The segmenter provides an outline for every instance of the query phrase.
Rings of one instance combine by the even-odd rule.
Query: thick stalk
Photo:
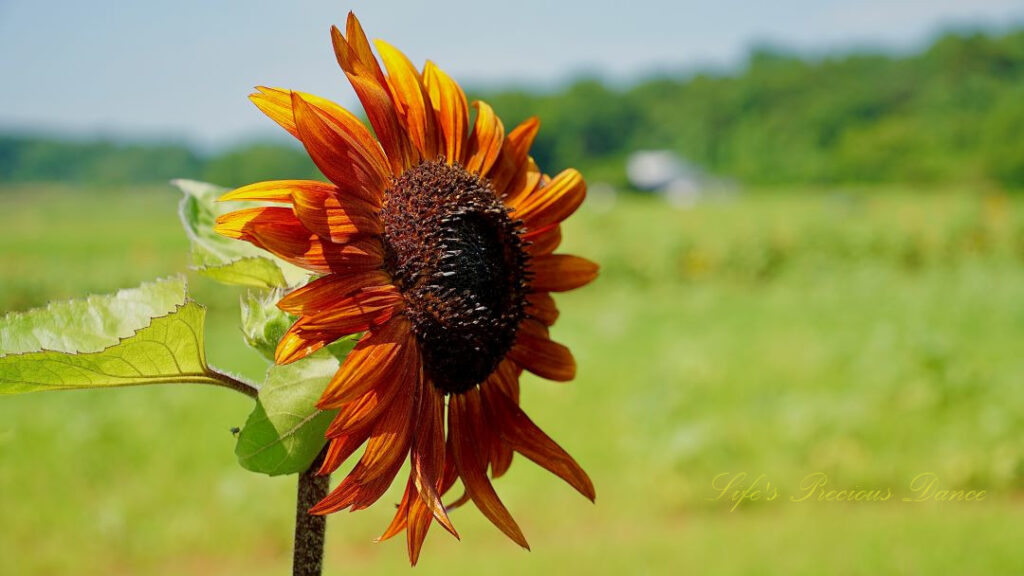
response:
[[[324,552],[326,517],[311,515],[307,511],[329,494],[329,475],[320,476],[316,474],[322,463],[326,451],[326,447],[318,456],[307,470],[299,475],[297,495],[296,520],[294,538],[293,576],[321,576]]]

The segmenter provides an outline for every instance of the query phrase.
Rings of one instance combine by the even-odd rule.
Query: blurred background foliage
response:
[[[561,89],[540,93],[518,90],[472,92],[469,96],[488,100],[510,128],[532,114],[541,117],[543,128],[532,151],[540,166],[553,173],[571,165],[579,167],[593,179],[624,186],[626,155],[638,149],[670,149],[707,171],[752,185],[872,183],[990,183],[1011,188],[1024,188],[1024,44],[1024,29],[1008,33],[946,34],[921,53],[909,55],[860,53],[813,58],[770,48],[756,49],[740,71],[651,78],[626,87],[614,87],[594,78],[581,78]],[[211,155],[198,154],[185,145],[73,141],[41,137],[0,135],[0,182],[62,181],[101,183],[162,182],[175,177],[190,177],[232,187],[263,179],[319,177],[315,168],[299,147],[273,143],[247,144]]]
[[[1024,574],[1019,534],[1024,498],[1024,194],[1024,108],[1024,30],[1007,33],[948,34],[918,54],[861,53],[813,58],[772,49],[756,50],[738,71],[653,78],[623,87],[587,78],[550,91],[492,90],[470,94],[490,101],[509,127],[535,113],[543,123],[533,154],[548,173],[576,165],[592,185],[587,202],[565,225],[565,250],[600,262],[602,277],[587,289],[556,296],[562,314],[551,335],[574,350],[579,378],[568,386],[525,376],[522,402],[533,419],[582,463],[598,486],[594,507],[540,469],[520,460],[495,486],[529,537],[534,552],[519,551],[472,508],[453,513],[464,542],[431,533],[417,574],[574,574]],[[230,427],[243,424],[252,402],[225,391],[168,386],[149,389],[24,395],[0,401],[0,574],[281,574],[290,566],[294,479],[257,477],[236,466]],[[229,186],[270,179],[321,177],[299,147],[281,143],[251,143],[211,154],[174,144],[77,141],[29,135],[0,136],[0,310],[20,310],[94,292],[108,292],[187,269],[187,242],[174,211],[179,196],[166,180],[189,176]],[[407,568],[402,542],[371,543],[390,520],[401,485],[370,510],[331,517],[326,573],[394,574]],[[640,149],[668,149],[716,176],[742,184],[678,210],[657,195],[626,194],[626,157]],[[915,474],[934,472],[945,489],[990,491],[977,503],[790,503],[803,477],[816,471],[828,474],[835,488],[891,488],[902,498]],[[267,363],[241,341],[237,291],[190,275],[194,295],[209,308],[210,362],[258,379]],[[783,491],[783,502],[733,505],[714,498],[713,477],[742,472],[765,475]]]

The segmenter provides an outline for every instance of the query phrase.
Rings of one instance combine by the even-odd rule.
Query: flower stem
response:
[[[205,376],[210,379],[210,384],[221,386],[240,392],[252,398],[257,398],[258,392],[258,388],[250,384],[217,371],[211,368],[207,368]]]
[[[326,516],[310,515],[307,511],[329,494],[329,475],[316,475],[326,453],[326,447],[317,457],[306,471],[299,475],[297,495],[296,518],[294,539],[293,576],[321,576],[324,552]]]

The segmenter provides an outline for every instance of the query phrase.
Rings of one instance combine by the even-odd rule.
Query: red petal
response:
[[[595,499],[594,487],[589,477],[573,458],[531,421],[527,415],[506,395],[496,386],[485,384],[482,388],[483,402],[490,416],[489,420],[505,441],[520,453],[564,480],[591,501]]]
[[[369,437],[372,431],[372,427],[364,427],[353,430],[350,434],[342,435],[329,439],[329,446],[323,462],[317,473],[321,475],[331,474],[339,468],[358,448],[364,444]]]
[[[329,332],[298,331],[294,326],[284,335],[278,343],[275,353],[275,363],[280,364],[288,364],[303,358],[319,350],[325,346],[345,335]]]
[[[388,162],[379,143],[358,118],[333,102],[311,94],[284,89],[263,87],[257,87],[258,92],[250,95],[250,99],[264,112],[293,135],[301,140],[300,132],[295,119],[295,112],[293,108],[293,93],[315,110],[318,116],[338,131],[339,135],[347,141],[349,147],[355,150],[377,174],[380,181],[386,182]]]
[[[558,317],[559,313],[555,302],[550,293],[544,292],[536,292],[527,296],[527,302],[526,313],[528,317],[542,323],[546,326],[550,326],[554,324]]]
[[[596,264],[588,260],[577,256],[560,254],[535,257],[530,263],[530,270],[534,275],[530,287],[537,292],[562,292],[578,288],[587,284],[596,279],[599,269]]]
[[[409,449],[412,427],[410,423],[413,415],[415,387],[404,393],[399,393],[389,409],[376,422],[363,455],[358,464],[328,496],[310,510],[310,514],[326,514],[350,507],[354,510],[365,508],[377,501],[392,483]],[[415,374],[410,374],[404,385],[412,387],[419,376],[419,370],[417,365]]]
[[[314,315],[332,309],[348,298],[354,293],[363,288],[377,288],[391,283],[390,275],[381,270],[368,270],[349,273],[330,274],[319,278],[286,295],[277,303],[277,307],[286,312],[297,315]]]
[[[452,440],[453,451],[456,467],[470,497],[485,516],[512,540],[523,547],[529,549],[529,545],[518,526],[498,497],[485,473],[487,463],[485,449],[479,442],[483,427],[483,416],[478,389],[473,389],[463,394],[450,396],[449,401],[449,436]]]
[[[517,333],[516,340],[507,356],[527,370],[541,377],[557,381],[566,381],[571,380],[575,377],[576,365],[571,353],[566,347],[549,339],[546,327],[535,321],[527,319],[522,322]]]
[[[502,391],[517,402],[519,397],[519,384],[518,380],[521,370],[512,360],[505,359],[489,377],[485,386],[494,387]],[[492,433],[490,455],[491,474],[492,478],[497,478],[503,475],[510,467],[513,455],[511,446],[497,435]],[[491,426],[486,427],[493,430]]]
[[[337,408],[360,397],[389,379],[398,378],[406,369],[409,363],[419,364],[418,348],[414,337],[411,332],[409,322],[402,316],[398,316],[382,326],[373,328],[363,336],[353,350],[348,354],[339,370],[328,384],[317,405],[323,409]]]
[[[357,193],[359,197],[372,204],[378,203],[387,181],[385,175],[376,168],[338,127],[318,114],[315,109],[297,94],[292,92],[292,107],[299,136],[310,157],[325,176],[339,186],[347,186]]]
[[[299,221],[290,208],[280,207],[258,207],[231,212],[218,217],[213,231],[228,237],[245,240],[275,255],[296,265],[321,274],[377,268],[383,266],[383,248],[379,239],[371,237],[355,239],[345,244],[334,244],[311,232]]]
[[[496,386],[517,403],[519,402],[520,394],[519,379],[523,371],[521,367],[513,361],[507,358],[501,362],[496,370],[489,378],[492,385]]]
[[[436,517],[432,512],[430,507],[425,504],[422,498],[415,498],[411,501],[408,513],[407,526],[407,548],[411,565],[415,566],[418,561],[419,555],[431,523]]]
[[[437,491],[441,485],[444,462],[445,442],[443,425],[444,417],[444,398],[433,385],[424,380],[419,411],[411,455],[411,476],[419,492],[420,500],[444,528],[457,538],[459,537],[446,512]]]
[[[279,364],[286,364],[306,356],[335,339],[386,324],[400,307],[402,301],[395,288],[391,287],[393,291],[380,294],[368,292],[359,292],[345,299],[328,311],[318,315],[301,317],[288,331],[278,344],[274,360]],[[311,347],[309,343],[320,344]]]
[[[297,324],[300,330],[321,331],[332,331],[345,334],[353,334],[386,323],[401,306],[404,300],[398,288],[391,284],[381,286],[364,288],[340,300],[332,307],[316,315],[304,316]]]
[[[540,229],[528,231],[524,236],[524,240],[528,241],[527,249],[533,258],[549,255],[557,249],[560,244],[562,239],[561,228],[559,224],[552,224]]]
[[[386,80],[376,59],[373,55],[366,37],[357,19],[350,12],[346,28],[347,38],[335,27],[331,27],[332,41],[338,62],[348,78],[361,102],[369,120],[386,154],[391,166],[392,174],[399,175],[407,168],[419,161],[419,156],[399,122],[399,117]]]

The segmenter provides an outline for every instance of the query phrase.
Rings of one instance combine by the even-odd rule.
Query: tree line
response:
[[[1024,188],[1024,29],[1003,33],[946,34],[919,53],[907,55],[863,52],[812,58],[776,49],[754,49],[742,68],[729,72],[653,77],[620,89],[594,78],[581,78],[563,88],[544,92],[509,90],[470,93],[490,102],[509,127],[531,115],[539,115],[543,126],[532,152],[540,165],[552,173],[568,166],[580,167],[589,178],[624,186],[626,157],[637,149],[669,149],[710,173],[753,185],[803,185],[857,183],[993,183],[1009,188]],[[198,178],[231,186],[262,179],[319,177],[316,169],[300,149],[281,144],[251,144],[204,157],[183,144],[150,145],[112,142],[76,142],[59,139],[0,135],[0,181],[69,181],[99,183],[159,182],[178,177]]]

